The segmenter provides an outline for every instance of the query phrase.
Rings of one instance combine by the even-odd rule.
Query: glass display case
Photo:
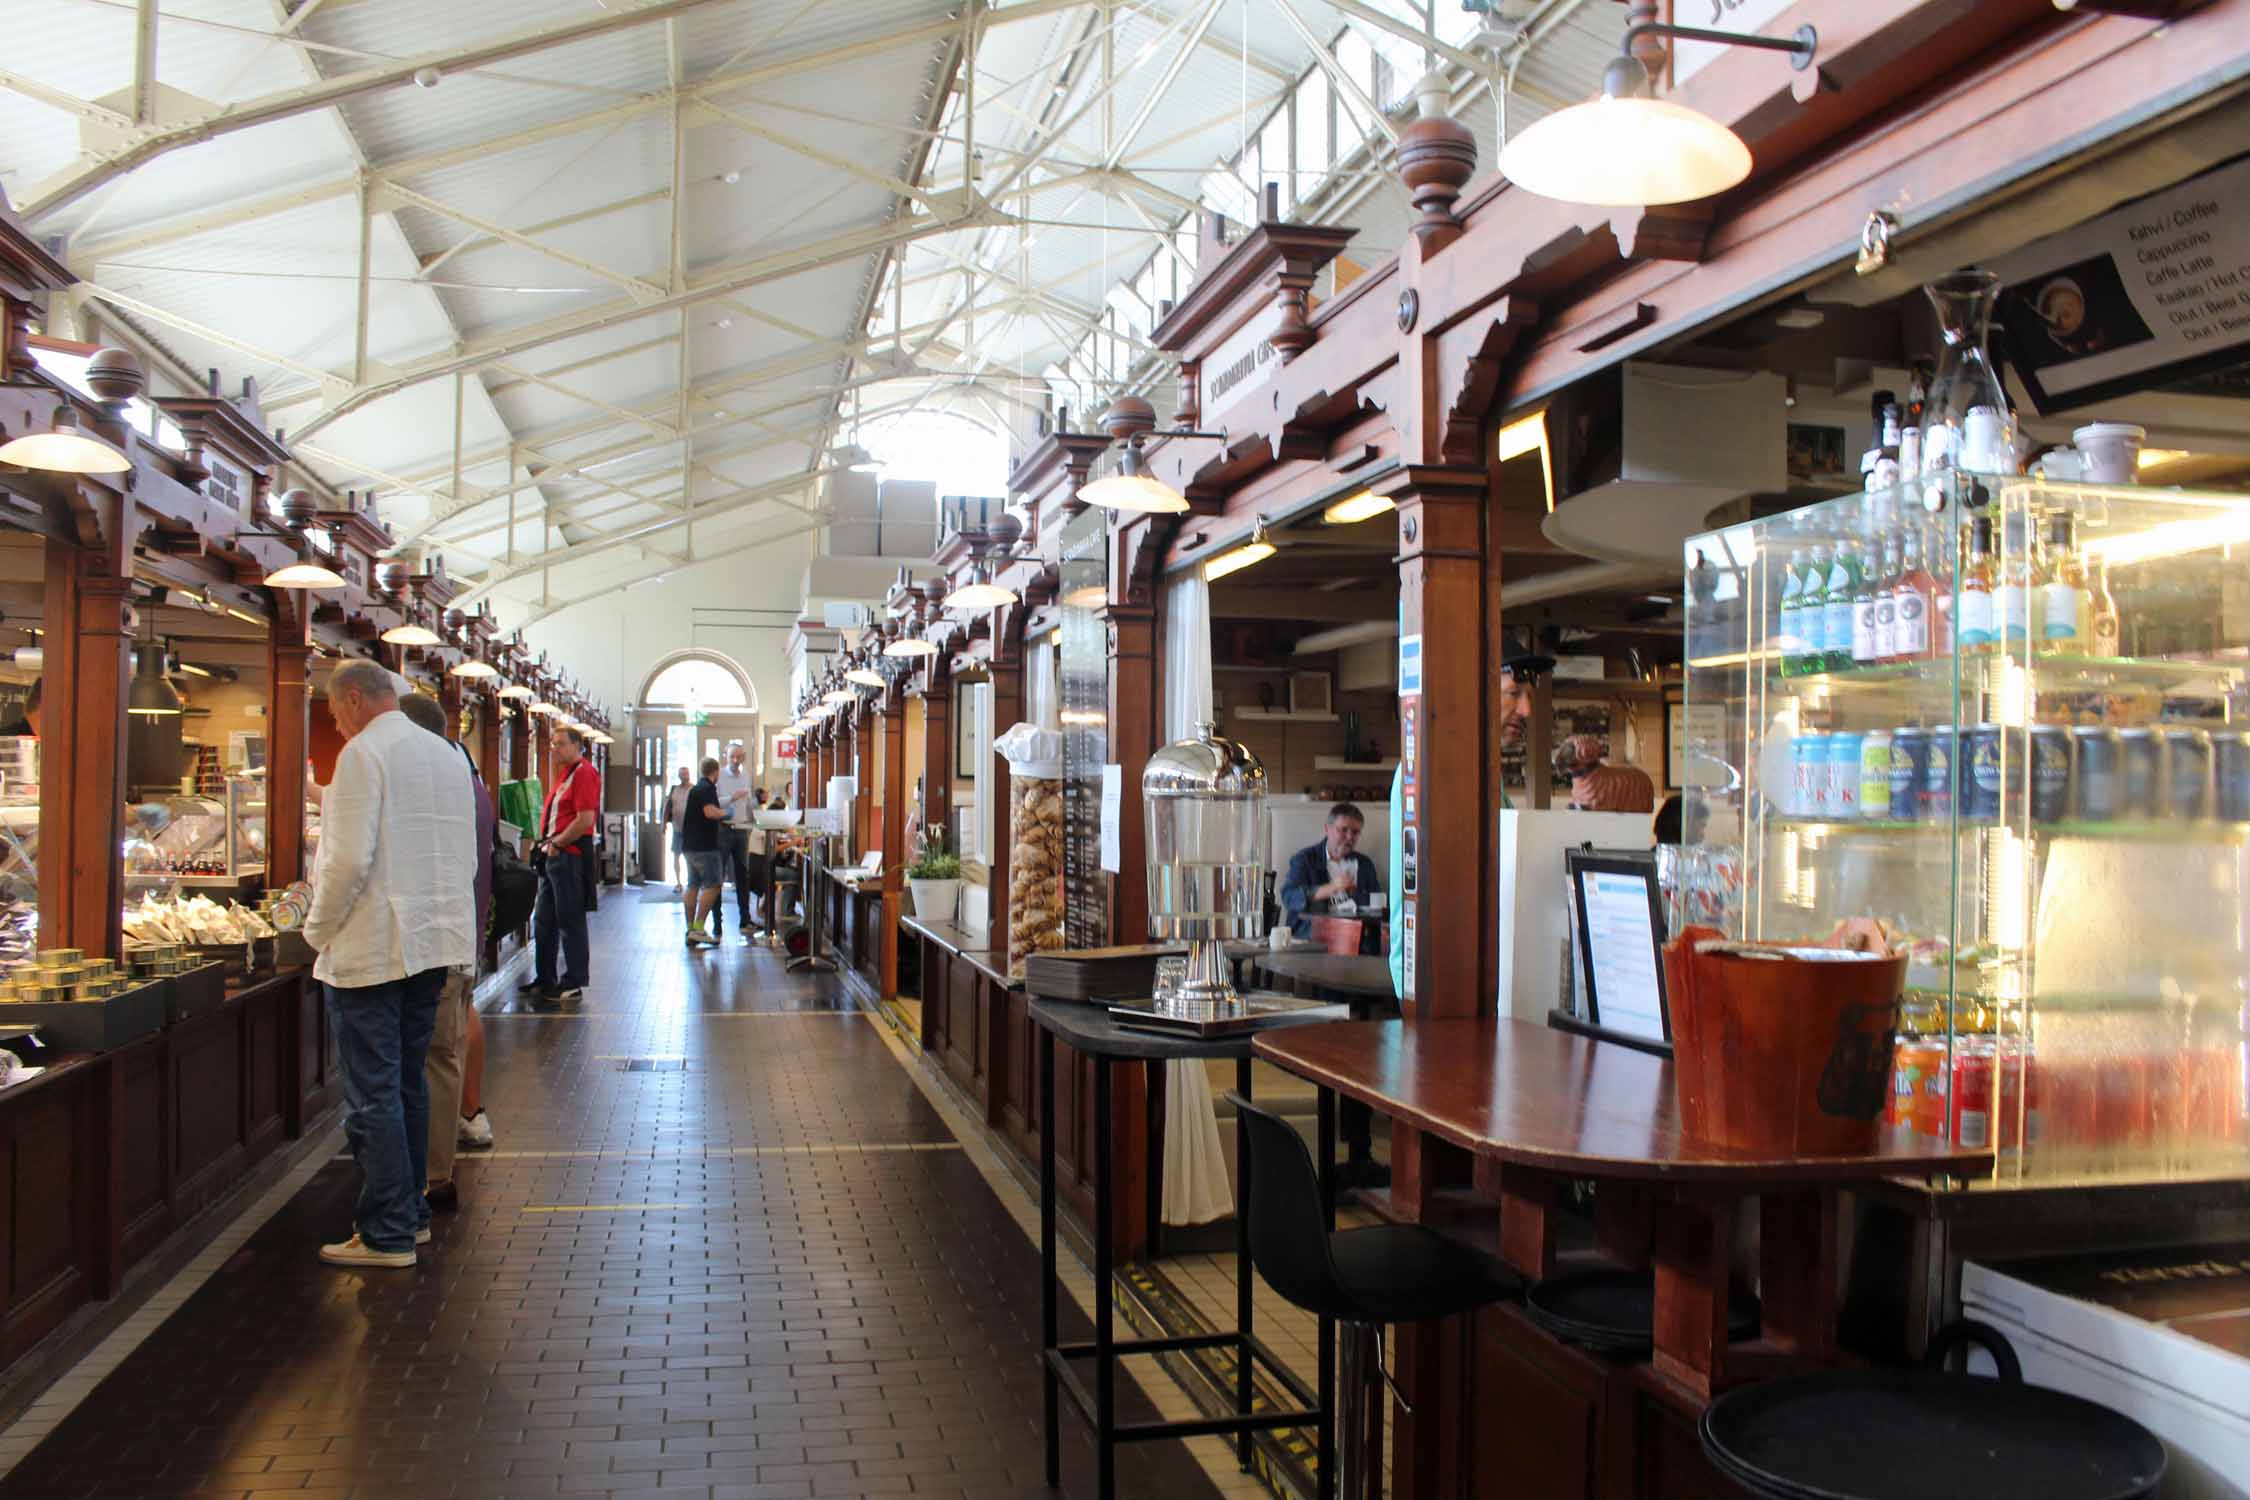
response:
[[[1951,471],[1691,538],[1687,545],[1687,839],[1700,919],[1745,940],[1888,941],[1911,954],[1892,1075],[1892,1118],[1911,1130],[1994,1151],[1997,1183],[2180,1179],[2250,1173],[2250,908],[2250,496],[2070,484]]]
[[[185,886],[233,887],[264,874],[266,846],[265,784],[261,776],[234,776],[227,779],[224,798],[178,796],[132,804],[127,808],[124,853],[126,879],[130,887],[173,881]]]

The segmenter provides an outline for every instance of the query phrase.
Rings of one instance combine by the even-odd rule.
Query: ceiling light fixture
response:
[[[177,717],[184,711],[184,701],[163,675],[164,652],[152,643],[141,646],[136,652],[136,673],[129,689],[128,713],[143,717]]]
[[[983,610],[1012,606],[1019,602],[1020,596],[1014,591],[993,582],[977,579],[948,594],[941,603],[945,609]]]
[[[1181,493],[1144,472],[1142,458],[1137,444],[1129,444],[1125,450],[1117,473],[1083,486],[1077,493],[1077,499],[1091,506],[1126,513],[1179,514],[1190,510],[1189,503]]]
[[[533,697],[533,691],[522,684],[510,683],[500,689],[497,696],[502,700],[513,701],[527,700]]]
[[[407,647],[421,647],[443,645],[443,639],[439,634],[425,626],[412,622],[407,622],[384,631],[379,638],[385,643]]]
[[[284,566],[266,576],[263,582],[268,587],[317,591],[344,588],[346,580],[332,569],[316,563],[296,562]]]
[[[856,684],[881,689],[887,687],[887,680],[878,672],[869,667],[861,666],[847,671],[845,675],[846,681]]]
[[[1384,514],[1394,512],[1397,507],[1394,499],[1374,494],[1371,490],[1363,490],[1333,502],[1322,512],[1322,523],[1328,525],[1350,525]]]
[[[1544,117],[1513,136],[1500,152],[1499,169],[1512,183],[1532,193],[1568,202],[1612,206],[1650,206],[1698,200],[1723,192],[1746,180],[1753,166],[1750,150],[1731,128],[1694,109],[1652,96],[1648,69],[1632,52],[1641,36],[1660,36],[1785,52],[1800,72],[1814,65],[1818,34],[1813,26],[1800,26],[1790,38],[1772,38],[1646,21],[1626,28],[1622,54],[1607,64],[1598,97]]]
[[[559,716],[561,711],[557,705],[545,699],[540,699],[531,703],[528,711],[534,715],[545,716]]]
[[[908,636],[889,643],[884,650],[885,657],[904,658],[931,657],[939,654],[939,648],[934,644],[917,636]]]
[[[1264,519],[1259,517],[1250,538],[1242,544],[1212,558],[1204,564],[1204,575],[1206,583],[1215,582],[1272,557],[1277,550],[1269,537]]]
[[[840,688],[824,694],[823,702],[833,707],[839,707],[857,701],[857,693],[848,689]]]
[[[480,680],[498,676],[498,669],[483,660],[471,657],[451,667],[449,675],[470,680]]]
[[[123,450],[103,438],[81,429],[76,409],[66,403],[55,407],[48,432],[26,432],[0,446],[0,461],[27,469],[76,474],[120,473],[131,471],[133,463]]]
[[[1555,506],[1552,453],[1547,434],[1544,408],[1504,425],[1497,437],[1496,458],[1503,463],[1535,453],[1540,458],[1546,511],[1552,512]]]

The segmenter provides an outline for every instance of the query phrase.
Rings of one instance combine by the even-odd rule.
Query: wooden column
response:
[[[131,672],[130,541],[123,535],[131,501],[103,494],[102,539],[83,547],[51,540],[46,545],[44,692],[40,726],[42,846],[39,865],[40,947],[78,947],[89,957],[118,958],[120,951],[122,813],[126,792],[127,696]]]
[[[501,745],[508,719],[507,705],[504,701],[485,697],[482,718],[483,732],[479,747],[479,771],[495,799],[503,776]]]
[[[847,774],[854,778],[857,794],[853,803],[853,849],[861,854],[874,846],[879,833],[874,821],[874,807],[877,788],[874,784],[874,740],[877,728],[875,711],[864,702],[850,706],[850,748]]]
[[[1141,777],[1149,757],[1163,740],[1158,694],[1156,615],[1150,604],[1110,604],[1104,612],[1108,655],[1108,758],[1120,766],[1123,795],[1119,818],[1119,871],[1111,882],[1109,907],[1110,942],[1136,945],[1148,941],[1146,844],[1140,796]]]
[[[1421,636],[1422,692],[1402,702],[1402,712],[1415,713],[1414,815],[1404,826],[1416,852],[1416,896],[1396,896],[1417,924],[1407,1016],[1414,1018],[1475,1017],[1491,998],[1481,987],[1483,949],[1493,942],[1493,893],[1485,879],[1489,816],[1461,814],[1481,807],[1488,737],[1486,639],[1480,630],[1460,626],[1483,619],[1485,479],[1481,472],[1409,465],[1377,484],[1377,491],[1396,499],[1400,526],[1400,628],[1403,637]]]
[[[896,998],[898,987],[898,945],[905,887],[903,873],[909,858],[906,846],[906,696],[901,684],[887,690],[881,715],[883,808],[880,834],[883,859],[881,878],[881,922],[878,942],[880,991],[885,998]]]
[[[990,740],[995,741],[1025,716],[1022,630],[1025,616],[1020,606],[994,610],[989,667],[991,701]],[[1005,954],[1008,943],[1008,894],[1010,886],[1010,853],[1013,843],[1010,827],[1011,772],[1007,759],[988,749],[986,785],[992,808],[993,849],[990,861],[989,946]]]
[[[275,617],[268,643],[269,688],[268,809],[267,887],[277,889],[306,877],[304,834],[310,728],[311,599],[298,595],[277,595]]]

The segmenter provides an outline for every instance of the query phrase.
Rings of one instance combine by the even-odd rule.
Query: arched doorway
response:
[[[666,881],[672,881],[670,841],[662,829],[667,797],[676,780],[677,767],[687,767],[692,780],[705,757],[723,758],[726,746],[739,739],[746,748],[751,768],[764,784],[759,706],[755,687],[741,666],[723,653],[698,648],[673,652],[652,664],[633,705],[637,808],[643,820],[642,867],[648,871],[663,870]]]

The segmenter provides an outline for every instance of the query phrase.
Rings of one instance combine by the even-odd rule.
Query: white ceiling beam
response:
[[[148,129],[156,124],[157,59],[159,13],[157,0],[137,0],[135,23],[134,71],[131,91],[133,124]]]
[[[128,294],[89,281],[80,284],[86,294],[122,310],[207,341],[218,346],[319,383],[324,388],[340,391],[349,388],[349,383],[342,377],[283,354],[254,345],[207,325],[183,317]]]
[[[516,31],[458,48],[429,51],[241,102],[175,126],[145,129],[117,150],[86,159],[37,189],[20,209],[29,222],[74,203],[99,187],[174,150],[332,106],[360,96],[406,84],[425,68],[460,71],[567,45],[696,10],[720,0],[615,0],[616,8],[579,16],[566,22]]]
[[[570,599],[560,603],[546,601],[516,623],[514,629],[524,629],[556,614],[625,590],[678,569],[729,558],[753,551],[762,551],[775,543],[816,531],[829,523],[826,517],[816,517],[789,521],[779,529],[763,533],[753,539],[734,543],[706,552],[691,546],[684,557],[666,562],[645,574],[577,593]]]
[[[1380,108],[1340,64],[1329,47],[1316,36],[1288,0],[1271,0],[1276,9],[1314,55],[1318,65],[1328,76],[1332,85],[1371,119],[1388,142],[1395,147],[1398,133]]]
[[[878,251],[888,246],[951,232],[970,225],[1004,221],[1001,212],[983,207],[964,219],[886,223],[851,231],[716,271],[683,291],[647,304],[628,298],[467,342],[460,349],[406,365],[381,381],[357,387],[297,430],[307,437],[356,410],[427,381],[505,361],[536,348],[698,302],[714,300],[750,287]]]
[[[1442,41],[1415,24],[1376,9],[1358,0],[1325,0],[1331,8],[1364,25],[1402,38],[1432,54],[1467,70],[1473,77],[1494,78],[1497,70],[1492,59],[1480,57]]]
[[[416,207],[465,226],[487,236],[571,266],[617,286],[642,303],[654,302],[665,294],[665,289],[645,279],[592,261],[487,220],[386,179],[374,191],[376,207],[391,210],[401,205]]]
[[[1224,0],[1206,0],[1183,43],[1168,61],[1158,80],[1126,126],[1110,144],[1103,161],[1104,168],[1114,171],[1122,164],[1134,141],[1166,98],[1177,79],[1204,39]]]
[[[767,127],[710,100],[703,100],[698,107],[738,131],[877,186],[894,194],[930,206],[930,195],[907,182],[812,144],[788,133]]]
[[[8,69],[0,69],[0,87],[112,130],[130,130],[135,123],[131,117],[121,112],[54,88],[34,78]]]

